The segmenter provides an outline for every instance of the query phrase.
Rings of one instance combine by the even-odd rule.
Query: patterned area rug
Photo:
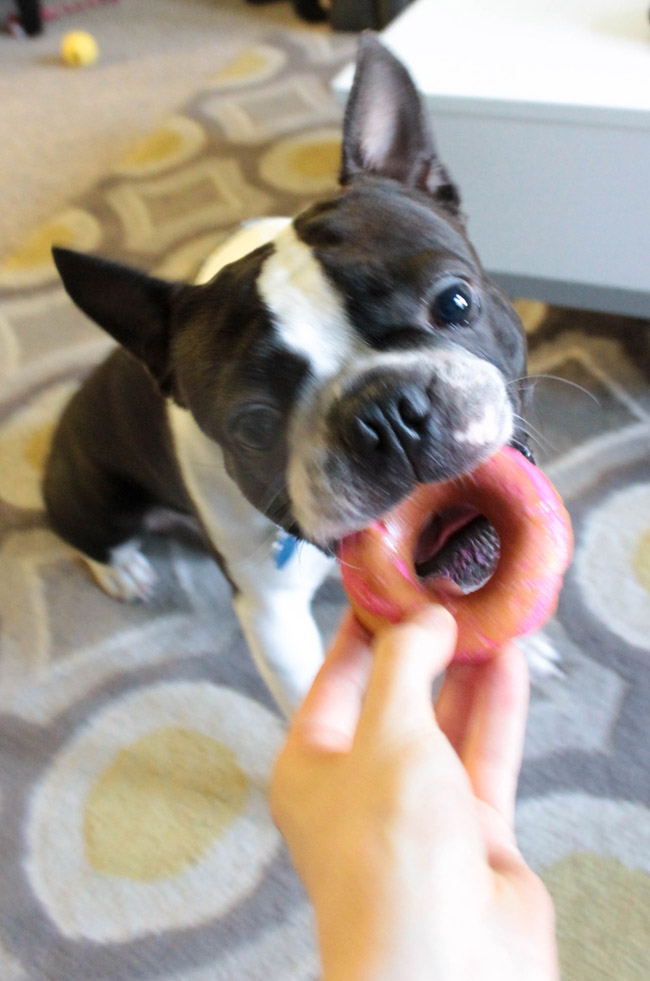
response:
[[[170,277],[192,277],[205,255],[240,221],[254,215],[291,213],[334,184],[341,114],[328,91],[329,80],[352,51],[352,40],[309,34],[274,39],[244,53],[139,147],[88,196],[75,200],[0,268],[0,927],[0,981],[69,981],[311,979],[319,975],[308,906],[267,812],[266,793],[272,759],[283,738],[283,724],[255,673],[229,603],[227,585],[190,533],[149,540],[147,547],[161,579],[158,593],[149,605],[117,605],[94,587],[73,554],[45,527],[38,480],[54,419],[78,382],[110,345],[71,305],[57,281],[49,256],[52,241],[106,254]],[[532,659],[553,649],[561,659],[557,672],[534,688],[518,813],[518,832],[525,855],[547,882],[556,901],[564,979],[633,981],[650,978],[650,742],[647,729],[650,674],[650,323],[526,305],[521,308],[530,331],[531,372],[537,378],[531,426],[539,460],[565,497],[575,524],[577,547],[556,620],[526,644]],[[317,617],[327,635],[338,621],[344,601],[338,582],[328,582],[317,597]]]

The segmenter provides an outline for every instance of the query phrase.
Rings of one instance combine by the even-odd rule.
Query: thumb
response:
[[[444,671],[453,657],[457,635],[456,624],[451,614],[441,605],[431,604],[399,624],[388,628],[377,635],[373,665],[357,732],[357,739],[377,739],[385,735],[391,739],[401,732],[431,725],[434,720],[432,700],[432,684],[436,677]]]

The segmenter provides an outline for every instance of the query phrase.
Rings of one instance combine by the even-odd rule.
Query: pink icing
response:
[[[394,561],[395,568],[399,571],[402,576],[410,582],[414,582],[416,581],[413,576],[410,569],[409,565],[402,558],[396,557]]]
[[[507,481],[508,494],[515,510],[521,511],[522,518],[544,526],[550,548],[544,549],[547,575],[535,567],[535,559],[523,555],[518,563],[518,573],[512,573],[520,585],[520,593],[508,600],[511,612],[519,606],[519,616],[512,617],[512,626],[518,636],[530,633],[543,624],[553,612],[562,583],[562,576],[569,562],[572,542],[571,525],[554,488],[546,476],[514,449],[504,448],[495,457],[491,480],[499,479],[499,457],[503,457],[501,481]],[[382,619],[398,623],[404,612],[404,605],[378,594],[370,584],[373,577],[365,569],[352,569],[346,561],[344,570],[344,586],[357,606]],[[486,623],[483,627],[473,622],[465,646],[460,647],[455,656],[460,660],[473,661],[485,659],[501,644],[501,640],[490,635],[490,628]],[[397,542],[391,533],[391,521],[378,520],[371,527],[393,554],[391,561],[394,569],[418,590],[422,590],[422,584],[414,577],[412,567],[398,553]],[[453,613],[461,611],[454,597],[440,597]],[[357,534],[348,540],[354,553]]]
[[[398,605],[387,598],[381,597],[357,574],[347,569],[345,575],[345,587],[351,598],[360,606],[373,615],[384,618],[393,623],[398,623],[402,617],[402,610]]]

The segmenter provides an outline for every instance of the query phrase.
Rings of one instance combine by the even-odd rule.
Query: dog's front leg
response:
[[[282,709],[290,716],[301,702],[322,660],[322,643],[310,609],[313,595],[333,565],[333,560],[310,544],[292,539],[279,529],[249,502],[227,472],[221,448],[201,431],[186,410],[171,405],[169,415],[177,455],[185,483],[201,524],[234,589],[234,604],[245,636],[262,676]]]
[[[246,640],[259,671],[282,711],[289,717],[296,711],[310,687],[323,659],[322,641],[310,609],[310,596],[288,590],[279,591],[267,590],[263,592],[249,590],[236,594],[234,605]]]

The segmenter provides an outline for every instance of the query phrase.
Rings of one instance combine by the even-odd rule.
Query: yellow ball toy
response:
[[[71,66],[90,66],[98,59],[99,51],[97,43],[92,35],[84,31],[70,31],[63,36],[61,47],[61,54],[64,62]]]

